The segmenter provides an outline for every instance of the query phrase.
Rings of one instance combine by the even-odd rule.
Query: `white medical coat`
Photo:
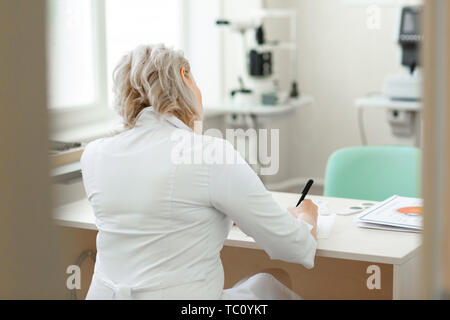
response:
[[[197,135],[175,116],[160,116],[149,106],[139,114],[135,127],[114,136],[100,139],[88,144],[81,159],[84,186],[95,215],[98,230],[97,243],[97,257],[93,279],[87,299],[210,299],[233,298],[232,292],[224,295],[224,275],[220,257],[220,253],[233,221],[274,259],[302,264],[308,268],[313,268],[316,248],[316,242],[310,233],[311,226],[304,222],[293,218],[287,211],[279,207],[256,174],[227,141],[216,138]],[[262,298],[256,292],[253,298]]]

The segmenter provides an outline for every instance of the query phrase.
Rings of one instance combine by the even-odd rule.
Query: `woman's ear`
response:
[[[186,70],[184,67],[181,67],[180,70],[180,75],[183,81],[183,82],[187,83],[187,79]]]

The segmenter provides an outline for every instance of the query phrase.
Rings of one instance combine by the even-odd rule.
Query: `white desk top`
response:
[[[354,222],[355,216],[337,216],[331,235],[328,239],[319,239],[317,255],[323,257],[354,260],[391,264],[401,264],[407,261],[417,253],[421,243],[421,234],[358,228]],[[96,230],[94,215],[87,200],[81,200],[55,209],[54,217],[58,225],[76,228]],[[224,245],[255,249],[259,248],[253,239],[242,232],[237,227],[233,227]],[[308,198],[326,201],[328,207],[331,212],[359,205],[367,201],[312,196]],[[298,194],[279,193],[274,192],[272,197],[284,208],[295,205],[298,200]]]

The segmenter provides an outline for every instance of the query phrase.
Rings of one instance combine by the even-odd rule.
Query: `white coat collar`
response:
[[[162,115],[157,112],[151,106],[143,109],[138,115],[136,119],[135,127],[139,127],[150,123],[156,120],[160,122],[166,121],[173,126],[177,128],[189,131],[193,131],[187,125],[175,116],[171,115]]]

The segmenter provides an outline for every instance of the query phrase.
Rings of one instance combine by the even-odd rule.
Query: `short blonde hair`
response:
[[[186,71],[186,75],[192,79],[190,64],[184,56],[183,52],[174,50],[166,47],[162,44],[156,45],[141,45],[123,57],[118,64],[113,73],[113,89],[115,96],[115,109],[122,118],[125,129],[129,129],[135,126],[137,115],[145,108],[151,106],[160,114],[174,115],[191,128],[195,121],[200,120],[200,111],[193,90],[183,82],[180,71],[183,66]]]

